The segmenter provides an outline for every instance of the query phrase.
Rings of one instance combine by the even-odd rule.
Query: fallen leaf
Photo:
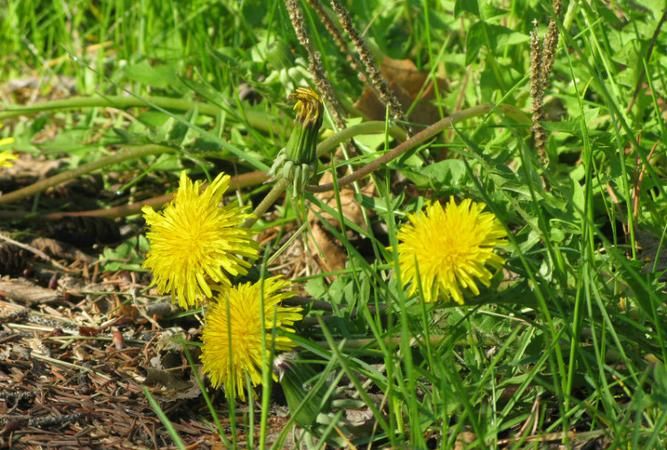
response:
[[[315,204],[308,211],[308,219],[312,231],[308,237],[307,243],[312,255],[316,255],[321,269],[326,272],[333,272],[344,268],[347,259],[347,255],[343,248],[321,225],[319,221],[324,220],[332,227],[340,229],[339,214],[332,214]],[[362,208],[355,196],[354,190],[348,186],[339,191],[340,205],[343,217],[348,221],[360,227],[364,227],[364,220]],[[316,198],[333,210],[338,210],[338,200],[334,191],[315,194]],[[331,172],[325,172],[319,182],[321,184],[330,183],[334,180]],[[371,196],[374,191],[374,185],[370,184],[361,189],[363,194]]]
[[[341,246],[339,246],[317,222],[311,224],[311,228],[312,232],[308,235],[307,241],[311,254],[316,256],[321,269],[326,272],[332,272],[343,269],[346,263],[347,257]]]
[[[416,99],[416,104],[407,116],[410,121],[417,124],[429,125],[437,121],[440,117],[439,111],[432,101],[435,97],[435,85],[432,80],[428,81],[428,73],[420,71],[411,60],[407,59],[400,60],[384,57],[380,67],[381,73],[405,110],[406,112]],[[366,86],[355,105],[368,120],[385,120],[385,105],[381,102],[372,88]],[[443,92],[447,90],[447,84],[445,80],[438,78],[437,83],[438,91]]]
[[[364,225],[362,210],[361,206],[355,197],[355,193],[353,189],[349,187],[345,187],[340,190],[339,197],[343,215],[348,221],[360,227]],[[308,219],[311,223],[319,220],[318,215],[320,219],[326,220],[332,227],[340,227],[338,214],[333,215],[314,204],[308,213]],[[315,194],[315,197],[330,208],[334,210],[338,210],[338,202],[334,191]],[[326,172],[320,179],[319,184],[328,184],[333,182],[333,177],[331,172]],[[361,189],[364,195],[371,196],[374,192],[374,185],[370,184]]]

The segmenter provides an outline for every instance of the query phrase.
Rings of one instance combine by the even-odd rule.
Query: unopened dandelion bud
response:
[[[316,170],[317,166],[317,154],[316,150],[319,131],[323,120],[323,104],[318,94],[310,88],[297,88],[289,97],[295,101],[294,109],[296,113],[295,124],[287,144],[279,153],[269,173],[273,176],[287,179],[292,183],[295,196],[301,193]]]

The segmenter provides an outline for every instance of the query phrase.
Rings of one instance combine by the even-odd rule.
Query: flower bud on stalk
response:
[[[318,94],[312,89],[299,87],[288,97],[295,101],[294,109],[296,113],[295,125],[287,144],[278,154],[269,174],[274,177],[287,179],[292,183],[294,197],[301,193],[317,169],[317,155],[316,151],[318,135],[323,119],[323,105]]]

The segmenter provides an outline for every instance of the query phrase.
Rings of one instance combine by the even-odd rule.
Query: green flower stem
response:
[[[43,180],[41,180],[31,185],[0,196],[0,204],[8,204],[37,194],[49,188],[69,180],[99,169],[128,160],[135,159],[150,155],[155,155],[168,152],[175,151],[173,148],[164,146],[151,144],[142,146],[129,147],[117,153],[80,166],[75,169],[63,172]]]
[[[276,182],[271,190],[262,200],[253,211],[253,217],[246,220],[244,226],[249,227],[255,224],[260,217],[279,199],[290,184],[290,180],[282,178]]]
[[[65,99],[43,102],[25,106],[4,107],[0,112],[0,120],[38,113],[43,112],[52,112],[99,107],[110,107],[120,109],[126,109],[134,107],[156,107],[168,110],[186,112],[195,109],[202,114],[210,116],[216,116],[224,110],[216,105],[183,99],[164,97],[109,96],[92,96],[88,97],[73,97]],[[247,120],[248,125],[252,128],[279,135],[284,132],[284,127],[278,123],[269,114],[251,110],[244,110],[241,115]]]
[[[410,150],[434,137],[445,129],[456,123],[466,119],[483,115],[491,111],[493,106],[489,104],[483,104],[468,109],[456,112],[446,117],[411,137],[383,155],[352,173],[339,179],[337,185],[339,188],[359,180],[378,169],[390,161],[400,156]],[[326,192],[334,189],[334,183],[320,185],[313,185],[307,186],[307,190],[311,192]]]

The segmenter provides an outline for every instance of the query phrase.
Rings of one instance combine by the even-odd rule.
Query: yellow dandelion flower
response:
[[[213,296],[213,291],[219,286],[231,286],[230,277],[246,273],[251,264],[244,258],[253,259],[258,256],[258,245],[252,238],[252,233],[242,225],[249,216],[243,208],[236,205],[221,205],[222,198],[229,186],[230,176],[220,174],[204,189],[200,181],[192,182],[183,171],[178,190],[173,201],[160,213],[147,206],[142,209],[149,230],[146,234],[151,247],[143,265],[153,273],[153,283],[161,293],[170,293],[182,308],[194,306]]]
[[[0,153],[0,168],[8,168],[13,166],[14,165],[14,161],[19,158],[16,155],[11,152],[7,151],[3,151],[1,152]]]
[[[505,230],[495,216],[489,212],[483,212],[485,205],[465,199],[458,206],[452,197],[444,209],[438,201],[427,206],[425,212],[419,212],[408,216],[410,223],[403,226],[398,234],[399,243],[398,247],[399,263],[402,280],[405,285],[410,284],[410,294],[414,294],[421,287],[425,302],[432,302],[441,297],[452,298],[459,304],[464,304],[463,289],[468,289],[475,295],[479,294],[476,279],[486,286],[490,285],[492,274],[486,265],[499,268],[505,261],[493,251],[496,247],[505,243]]]
[[[271,343],[274,328],[293,333],[293,324],[302,318],[301,307],[286,307],[279,305],[283,300],[292,296],[289,282],[279,277],[274,277],[263,280],[263,304],[261,296],[261,282],[241,284],[221,292],[217,302],[212,302],[207,312],[203,332],[202,360],[204,372],[208,375],[214,387],[224,386],[229,396],[234,386],[237,396],[245,401],[246,374],[254,386],[262,383],[262,328],[266,334],[266,354],[264,360],[268,362],[270,349],[274,348],[276,352],[291,350],[295,345],[287,336],[275,335]],[[264,325],[260,319],[260,313],[262,306],[264,311]]]

